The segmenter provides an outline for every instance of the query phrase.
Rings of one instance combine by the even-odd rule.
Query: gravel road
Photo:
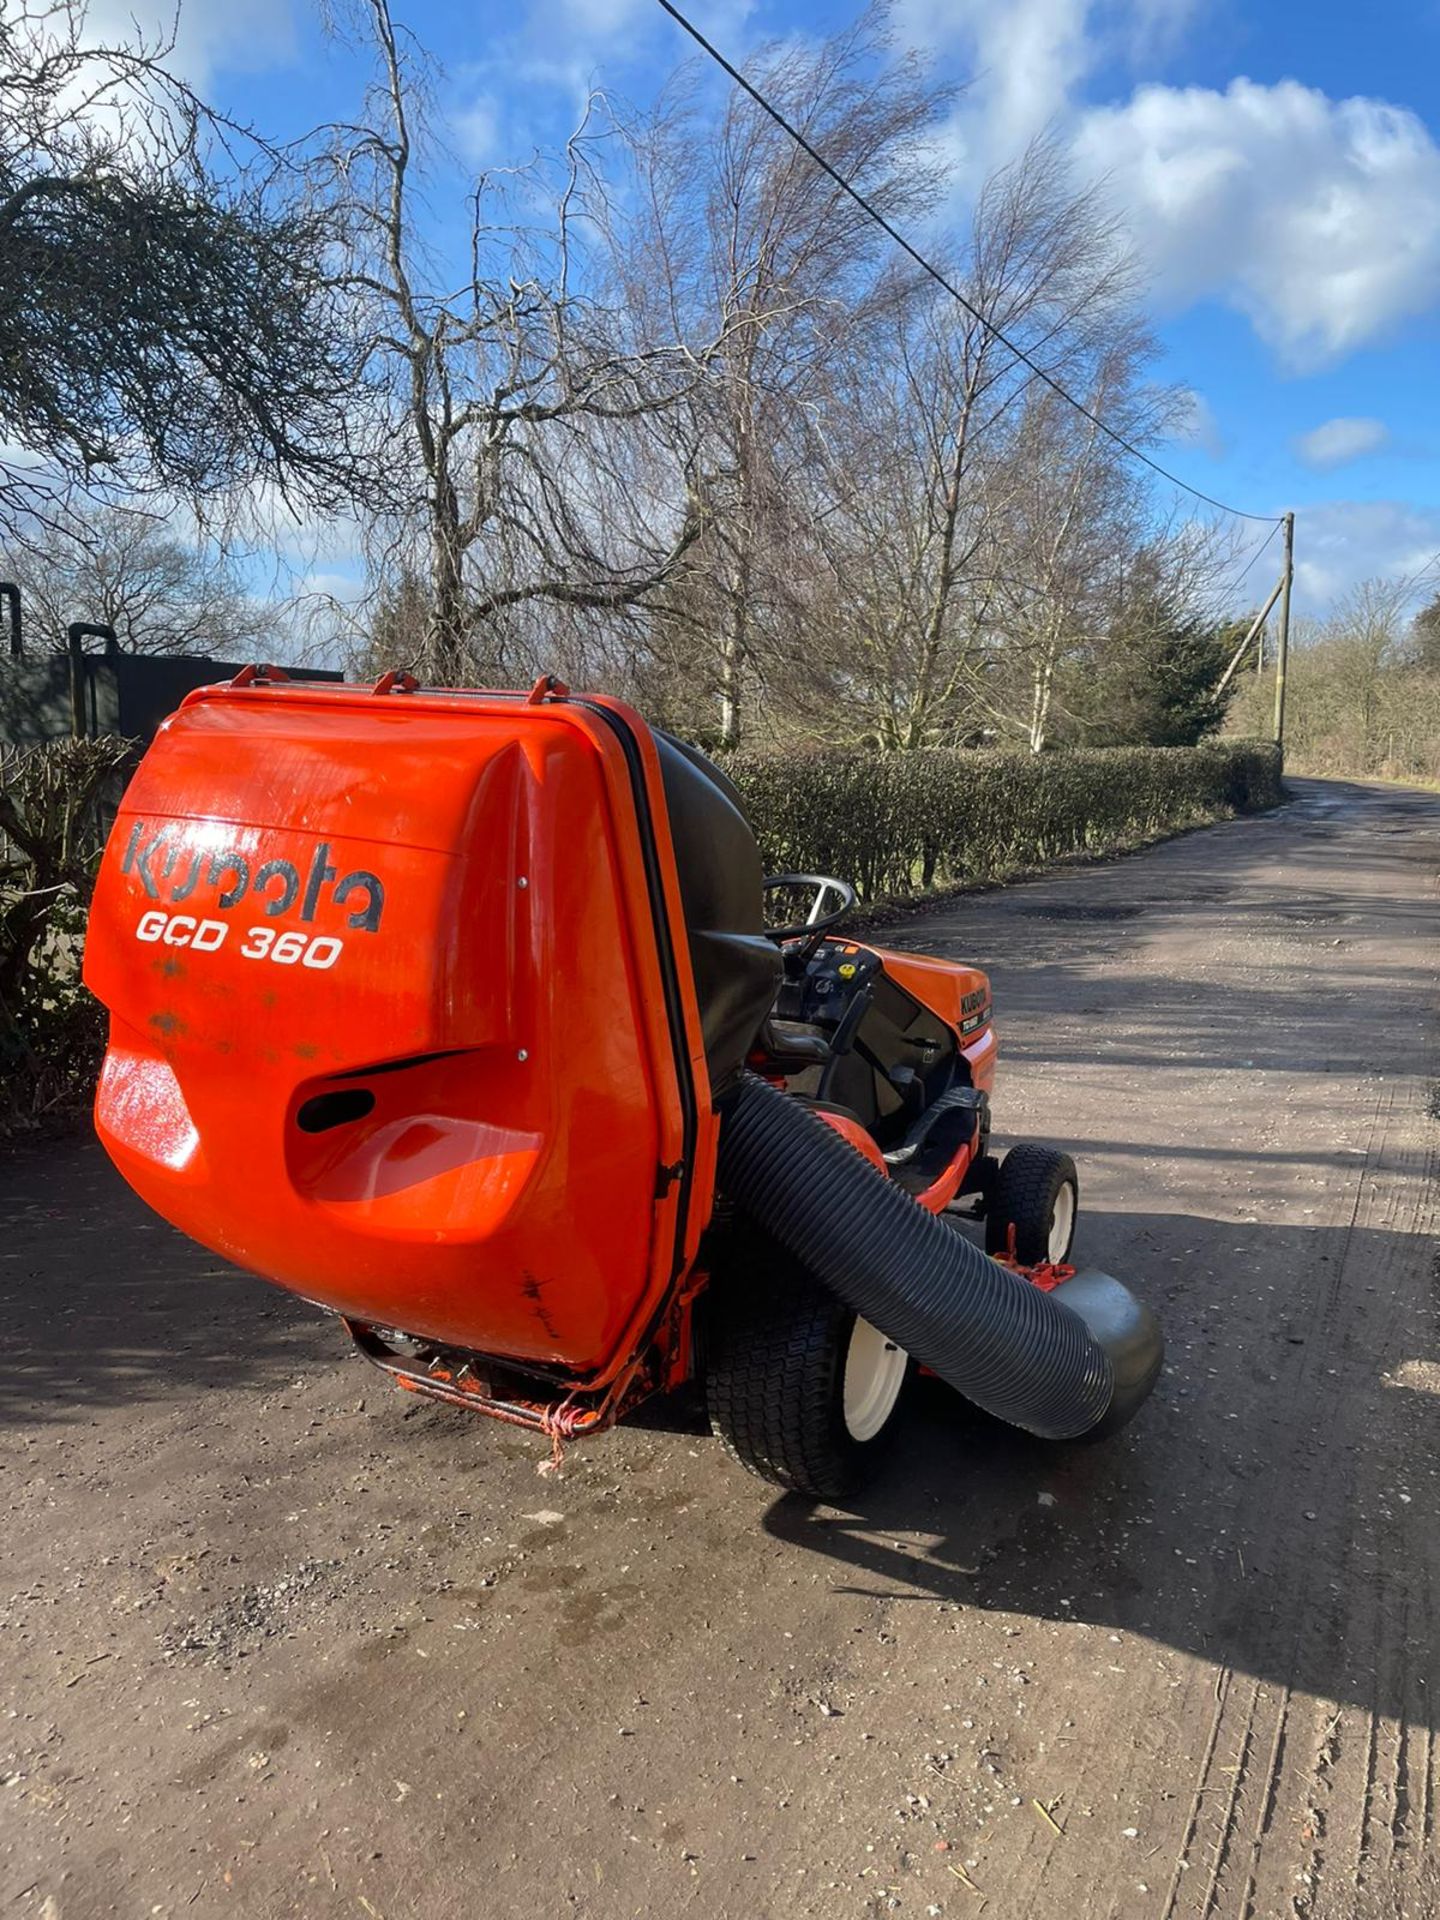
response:
[[[539,1478],[540,1442],[392,1392],[313,1311],[217,1263],[144,1213],[88,1141],[11,1155],[0,1168],[0,1459],[8,1520],[0,1576],[0,1913],[55,1919],[305,1915],[307,1920],[914,1916],[1041,1920],[1440,1916],[1436,1827],[1437,1339],[1439,795],[1307,781],[1284,811],[912,917],[892,937],[991,969],[1003,1050],[996,1105],[1000,1137],[1046,1137],[1075,1151],[1084,1187],[1078,1255],[1128,1277],[1163,1314],[1172,1361],[1155,1400],[1129,1432],[1103,1446],[1050,1447],[999,1428],[923,1382],[893,1469],[853,1508],[814,1507],[745,1477],[682,1409],[572,1451],[559,1478]]]

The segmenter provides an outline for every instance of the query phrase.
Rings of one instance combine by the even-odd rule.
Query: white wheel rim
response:
[[[1057,1195],[1052,1216],[1047,1249],[1048,1258],[1053,1264],[1063,1261],[1068,1251],[1074,1228],[1076,1208],[1076,1195],[1074,1186],[1067,1180],[1061,1187]]]
[[[908,1362],[908,1355],[863,1318],[856,1317],[846,1357],[843,1391],[843,1412],[847,1433],[859,1443],[874,1439],[886,1425],[898,1401]]]

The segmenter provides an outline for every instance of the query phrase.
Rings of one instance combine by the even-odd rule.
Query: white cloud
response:
[[[1358,417],[1340,417],[1325,422],[1297,438],[1294,443],[1295,452],[1303,464],[1318,470],[1332,469],[1379,450],[1389,443],[1389,429],[1379,419]]]
[[[466,105],[451,115],[451,127],[459,153],[468,163],[482,168],[498,159],[502,146],[502,119],[496,100],[492,95],[482,92],[472,97]]]
[[[663,72],[701,54],[693,42],[649,0],[529,0],[512,10],[504,28],[486,34],[482,53],[464,69],[463,79],[480,82],[481,132],[519,149],[550,136],[550,117],[557,109],[572,116],[597,84],[627,86],[638,79],[642,93],[656,66]],[[726,53],[744,58],[746,25],[755,0],[703,0],[686,9],[701,31]],[[468,107],[453,116],[463,132]]]
[[[1190,389],[1184,396],[1185,412],[1170,437],[1182,444],[1197,446],[1213,459],[1222,458],[1226,450],[1224,439],[1213,409],[1201,394]]]
[[[1338,500],[1315,504],[1296,513],[1296,603],[1301,611],[1323,613],[1345,592],[1366,579],[1408,579],[1424,571],[1440,552],[1440,507],[1427,508],[1394,501],[1360,502]],[[1425,588],[1416,587],[1416,601],[1425,597]]]
[[[946,72],[958,73],[967,84],[949,129],[948,144],[966,187],[974,188],[988,171],[1016,158],[1031,139],[1048,128],[1070,124],[1082,85],[1099,69],[1112,65],[1133,73],[1156,68],[1173,54],[1201,0],[1000,0],[897,0],[896,31],[901,44],[928,52]]]
[[[182,0],[178,7],[170,0],[91,0],[86,17],[86,40],[92,43],[131,44],[139,33],[148,43],[174,41],[167,65],[198,87],[204,87],[218,67],[255,73],[286,64],[295,57],[297,42],[291,0],[245,0],[242,6],[231,0]]]
[[[124,145],[132,154],[166,151],[183,132],[183,117],[172,87],[154,77],[157,72],[192,89],[203,100],[212,100],[217,68],[255,74],[293,61],[297,44],[291,0],[248,0],[242,9],[227,0],[89,0],[71,14],[63,7],[34,10],[16,26],[17,35],[33,59],[51,59],[73,51],[80,61],[58,93],[56,110]],[[138,71],[106,59],[106,53],[142,55],[155,70]]]
[[[17,443],[0,440],[0,468],[12,471],[24,470],[44,473],[48,464],[44,456],[33,450]]]
[[[974,75],[952,121],[949,142],[966,184],[974,187],[988,170],[1017,156],[1030,139],[1065,110],[1072,94],[1094,65],[1098,50],[1089,37],[1089,0],[1015,0],[1010,4],[993,4],[993,0],[902,0],[896,18],[901,43],[926,49],[948,66]]]
[[[1416,114],[1383,102],[1359,98],[1339,101],[1290,80],[1267,87],[1239,78],[1222,93],[1206,88],[1141,87],[1124,106],[1089,110],[1078,121],[1074,148],[1085,171],[1108,178],[1128,217],[1160,298],[1177,309],[1216,295],[1249,316],[1258,333],[1296,367],[1312,368],[1377,338],[1440,302],[1440,149]]]
[[[1197,0],[900,0],[899,37],[934,54],[948,69],[971,77],[946,139],[967,190],[1048,128],[1071,142],[1083,176],[1107,180],[1162,305],[1176,311],[1215,297],[1241,311],[1290,366],[1306,370],[1337,359],[1440,304],[1440,146],[1417,114],[1379,99],[1333,97],[1291,79],[1265,86],[1239,77],[1223,90],[1147,83],[1113,105],[1089,106],[1085,86],[1113,66],[1153,72],[1190,26]]]

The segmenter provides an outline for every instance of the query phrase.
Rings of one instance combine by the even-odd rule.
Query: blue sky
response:
[[[896,37],[929,53],[941,75],[965,87],[943,139],[957,170],[956,196],[1048,126],[1071,148],[1080,174],[1101,178],[1132,234],[1165,358],[1159,372],[1197,395],[1193,436],[1164,450],[1166,463],[1199,488],[1262,514],[1297,509],[1298,589],[1310,611],[1365,576],[1414,572],[1440,545],[1440,0],[1383,0],[1362,10],[1336,0],[1244,6],[1233,0],[897,0]],[[439,100],[461,160],[510,161],[562,136],[591,83],[642,104],[688,51],[678,30],[651,0],[395,1],[397,13],[440,62]],[[322,32],[309,0],[183,0],[180,55],[222,103],[278,134],[354,109],[364,63]],[[735,56],[771,37],[821,34],[847,23],[852,9],[814,0],[696,0],[691,17]],[[105,13],[131,14],[130,0],[98,0]]]

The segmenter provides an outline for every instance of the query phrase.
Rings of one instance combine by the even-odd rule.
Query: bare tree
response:
[[[0,565],[22,588],[32,629],[59,645],[68,623],[79,618],[112,625],[126,651],[154,654],[200,653],[232,658],[273,634],[277,610],[246,590],[234,565],[219,551],[176,538],[166,522],[138,509],[101,506],[73,515],[41,545],[15,548]]]
[[[1436,594],[1425,603],[1411,622],[1410,639],[1413,663],[1431,673],[1440,673],[1440,594]]]
[[[704,115],[696,74],[687,68],[665,96],[638,144],[639,200],[648,223],[647,243],[630,262],[629,289],[634,307],[685,336],[711,339],[706,378],[670,418],[698,454],[691,462],[704,511],[701,542],[680,592],[664,595],[654,623],[657,646],[698,675],[717,704],[719,743],[732,746],[742,737],[747,701],[763,697],[766,669],[800,643],[809,589],[823,566],[815,536],[828,397],[837,359],[862,354],[909,288],[886,268],[889,244],[873,221],[739,88],[730,89],[718,121]],[[914,58],[889,59],[883,6],[819,46],[789,42],[762,50],[749,65],[754,83],[884,215],[903,220],[931,207],[941,178],[928,143],[948,94],[931,83]]]
[[[603,616],[645,600],[672,575],[699,534],[698,510],[679,473],[662,510],[634,499],[629,483],[633,441],[696,373],[695,357],[675,340],[641,336],[595,292],[603,276],[588,256],[603,247],[612,220],[597,156],[605,137],[603,102],[592,100],[561,156],[506,175],[482,174],[468,196],[466,260],[448,276],[421,241],[421,202],[427,154],[425,62],[383,0],[371,0],[365,18],[379,68],[360,127],[345,130],[334,161],[353,215],[354,251],[343,284],[357,301],[368,364],[389,392],[384,451],[397,487],[391,510],[376,526],[372,557],[379,575],[406,569],[426,580],[428,605],[413,661],[430,680],[448,684],[505,663],[505,650],[536,603]]]
[[[1133,327],[1135,281],[1112,220],[1095,190],[1076,191],[1056,145],[1040,140],[982,187],[952,277],[964,283],[969,310],[937,287],[904,309],[882,356],[893,377],[858,366],[847,393],[839,459],[852,484],[838,489],[843,505],[826,530],[848,619],[840,621],[846,663],[835,679],[841,704],[885,746],[904,749],[971,737],[980,721],[975,706],[990,665],[990,631],[1003,601],[1014,544],[1011,516],[1022,410],[1032,404],[1035,375],[999,336],[1018,341],[1054,379],[1084,382],[1116,326]]]
[[[993,689],[989,705],[1002,732],[1018,735],[1036,753],[1048,743],[1067,669],[1085,656],[1105,629],[1128,571],[1154,532],[1153,504],[1141,470],[1096,423],[1101,418],[1135,447],[1165,438],[1186,405],[1183,393],[1150,385],[1144,377],[1157,348],[1136,311],[1112,312],[1083,382],[1071,374],[1071,385],[1089,410],[1083,414],[1053,390],[1031,383],[1014,418],[1011,450],[994,474],[995,506],[1004,535],[993,629]]]
[[[1337,598],[1323,618],[1299,618],[1292,625],[1286,712],[1286,763],[1296,771],[1362,778],[1377,776],[1440,783],[1440,668],[1415,646],[1414,604],[1419,580],[1412,576],[1364,580]],[[1274,714],[1271,678],[1246,674],[1230,721],[1233,729],[1267,735]]]
[[[1393,756],[1394,706],[1388,696],[1405,664],[1410,583],[1402,579],[1366,579],[1340,598],[1324,623],[1321,639],[1327,666],[1333,731],[1345,741],[1356,770],[1376,768]]]
[[[0,16],[0,437],[12,450],[0,464],[0,530],[13,540],[58,517],[74,489],[113,494],[156,488],[207,497],[262,479],[312,500],[334,501],[356,483],[346,427],[354,408],[356,366],[326,265],[334,221],[307,193],[304,175],[290,160],[212,112],[166,65],[172,46],[165,39],[92,40],[80,0],[19,0]]]

